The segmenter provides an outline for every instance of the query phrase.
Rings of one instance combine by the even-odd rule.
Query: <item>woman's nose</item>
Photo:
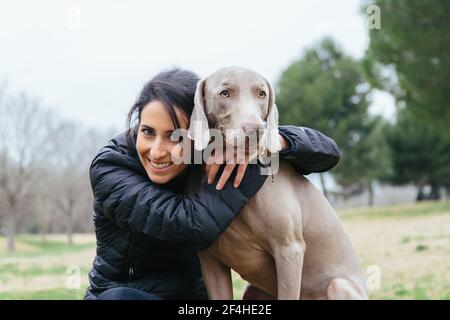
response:
[[[156,160],[161,158],[167,155],[168,152],[165,145],[164,141],[161,139],[157,138],[150,146],[150,156],[151,158]]]

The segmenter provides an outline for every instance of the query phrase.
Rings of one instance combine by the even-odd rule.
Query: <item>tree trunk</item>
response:
[[[68,226],[67,234],[68,238],[68,243],[69,245],[73,245],[73,233],[72,228],[70,223]]]
[[[41,236],[41,240],[42,242],[46,242],[47,238],[48,225],[47,220],[45,213],[41,212],[40,217],[39,215],[40,220],[39,227],[39,232]],[[41,209],[42,211],[42,208]]]
[[[430,196],[428,197],[432,200],[440,200],[440,189],[439,185],[433,184],[431,187]]]
[[[15,245],[16,225],[16,214],[15,210],[11,210],[6,220],[7,220],[7,245],[8,253],[12,255],[15,251]]]
[[[70,199],[68,209],[66,215],[66,230],[68,238],[68,243],[69,245],[73,245],[73,230],[72,219],[73,207],[74,207],[72,199],[71,201]]]
[[[323,173],[318,174],[320,175],[320,179],[321,183],[324,196],[329,200],[328,197],[328,192],[326,188],[325,181],[323,174]]]
[[[44,232],[41,231],[41,242],[45,243],[47,240],[47,234],[44,230]]]
[[[40,226],[40,230],[41,240],[42,242],[46,242],[47,240],[47,222],[45,221],[41,221]],[[42,216],[40,217],[44,219],[46,219],[42,217]]]
[[[373,206],[374,202],[374,195],[372,182],[369,182],[368,187],[368,206],[371,207]]]
[[[425,198],[425,196],[423,190],[423,185],[419,185],[418,188],[416,199],[417,202],[423,201]]]

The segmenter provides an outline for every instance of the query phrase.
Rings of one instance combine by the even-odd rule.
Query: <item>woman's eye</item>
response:
[[[141,131],[145,134],[143,135],[149,136],[153,135],[153,131],[149,129],[144,129]]]
[[[228,90],[224,90],[220,92],[220,96],[225,98],[229,98],[230,96],[230,94]]]
[[[259,95],[258,93],[259,97],[260,98],[265,98],[266,96],[266,92],[264,91],[259,91]]]

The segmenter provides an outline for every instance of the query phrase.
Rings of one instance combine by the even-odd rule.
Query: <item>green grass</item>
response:
[[[84,235],[74,236],[74,245],[68,245],[65,235],[49,235],[47,241],[42,241],[39,235],[18,235],[15,240],[17,251],[11,255],[6,252],[6,239],[0,236],[0,246],[4,246],[0,250],[0,299],[22,299],[33,300],[37,299],[50,300],[63,300],[82,299],[87,285],[87,276],[92,264],[92,258],[95,252],[95,235]],[[66,282],[73,275],[68,267],[76,264],[80,273],[80,288],[71,289],[67,287]]]
[[[420,244],[417,245],[415,250],[418,251],[418,252],[427,250],[428,248],[427,246]]]
[[[342,210],[338,211],[341,218],[345,219],[358,217],[361,218],[377,218],[400,217],[412,217],[433,214],[444,214],[450,212],[450,201],[444,201],[440,202],[432,201],[426,201],[409,205],[387,206],[362,208]]]
[[[69,245],[63,236],[61,240],[56,240],[50,239],[45,242],[41,240],[39,236],[27,234],[17,235],[15,240],[16,244],[22,244],[33,249],[29,251],[17,251],[11,255],[4,250],[0,250],[0,257],[29,257],[47,255],[55,255],[65,253],[73,253],[87,249],[95,246],[95,239],[92,239],[93,241],[86,243],[77,244]]]
[[[389,300],[400,299],[419,300],[442,299],[449,299],[450,297],[445,295],[445,294],[441,297],[431,297],[429,293],[433,291],[434,279],[433,275],[427,275],[427,276],[420,278],[413,284],[409,286],[403,283],[397,283],[393,284],[390,288],[391,293],[384,296],[384,299]]]
[[[23,291],[5,292],[0,292],[0,300],[79,300],[83,298],[83,293],[77,290],[69,290],[66,288],[53,288],[55,289],[43,290],[38,290],[30,292]]]
[[[421,204],[348,210],[341,213],[344,224],[356,246],[364,269],[373,264],[380,265],[382,275],[381,288],[370,293],[372,299],[443,299],[450,300],[450,247],[450,202],[427,202]],[[6,239],[0,236],[0,299],[65,300],[82,299],[88,283],[88,273],[92,265],[92,259],[95,254],[95,235],[78,235],[74,237],[74,245],[68,245],[65,235],[49,235],[47,241],[43,242],[39,235],[20,235],[16,237],[17,252],[11,255],[6,253]],[[79,289],[71,289],[66,287],[66,280],[71,275],[67,273],[68,266],[76,264],[80,269],[81,284]],[[234,298],[241,299],[247,283],[233,272]],[[384,238],[384,243],[379,245]]]
[[[402,238],[401,241],[402,244],[409,243],[411,241],[411,237],[407,236],[406,236]]]
[[[43,275],[56,275],[63,274],[67,272],[67,267],[63,266],[53,266],[49,268],[44,268],[37,265],[33,265],[30,267],[25,269],[21,269],[15,264],[4,264],[0,270],[0,278],[5,275],[9,274],[14,276],[19,275],[22,277],[33,277]],[[80,268],[82,273],[89,273],[89,268]]]
[[[380,289],[370,290],[370,298],[375,299],[418,299],[422,300],[433,299],[450,299],[450,202],[426,202],[417,204],[344,210],[339,214],[356,248],[364,270],[369,266],[375,265],[379,267],[381,274],[381,280]]]

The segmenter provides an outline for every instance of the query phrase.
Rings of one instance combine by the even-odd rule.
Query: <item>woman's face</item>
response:
[[[145,106],[141,113],[139,128],[137,136],[136,147],[140,160],[147,173],[148,176],[152,182],[160,184],[167,183],[183,171],[189,165],[183,163],[177,164],[172,161],[171,153],[173,152],[179,155],[180,149],[177,145],[178,141],[171,141],[171,135],[175,128],[174,127],[170,115],[161,101],[152,101]],[[189,125],[189,121],[187,115],[177,107],[176,112],[181,128],[187,129]]]

